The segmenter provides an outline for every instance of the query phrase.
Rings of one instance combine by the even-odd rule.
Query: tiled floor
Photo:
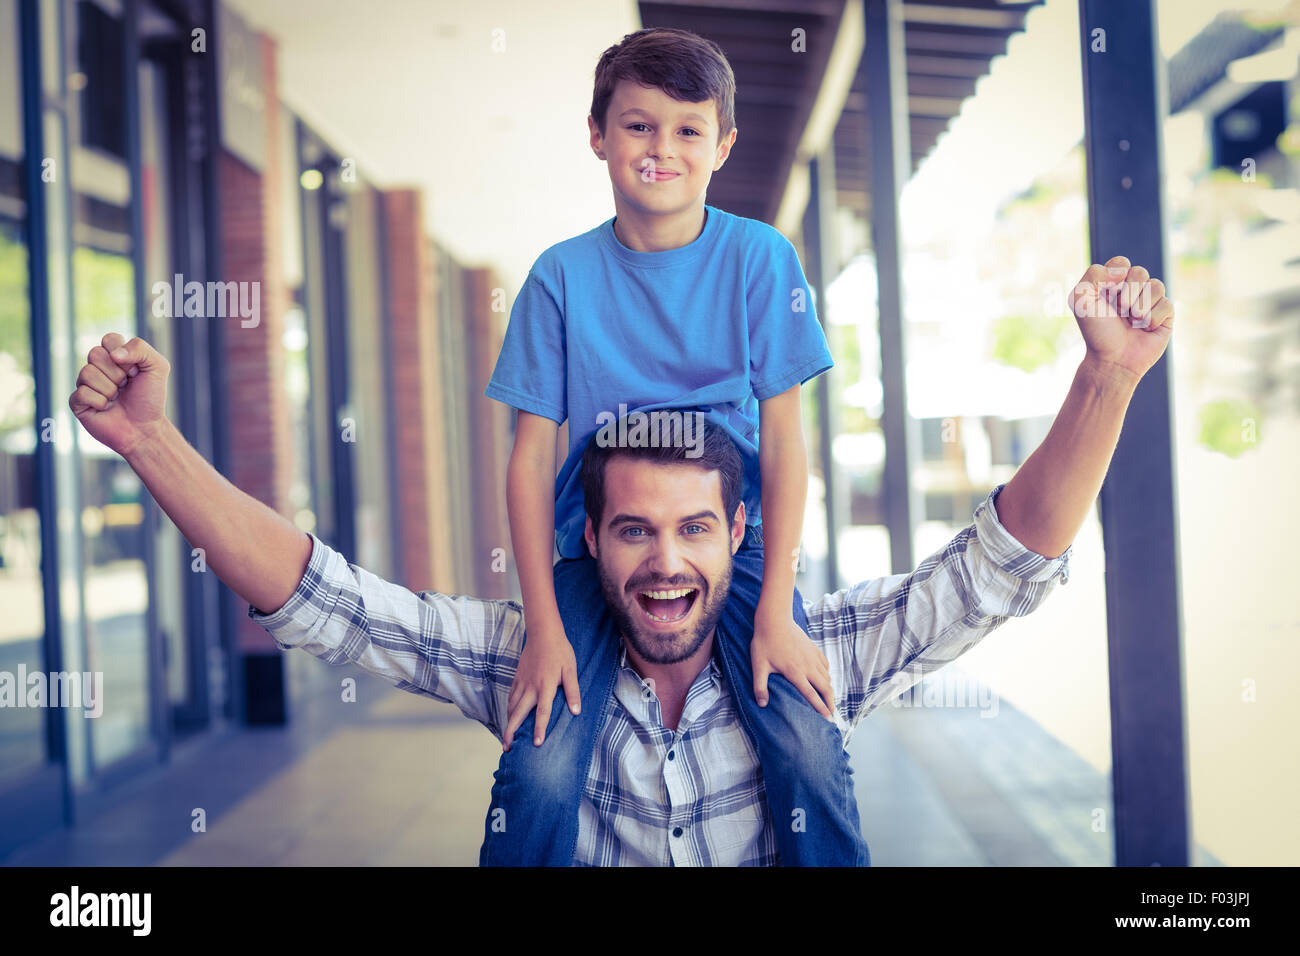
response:
[[[239,731],[184,747],[170,765],[136,779],[97,817],[27,845],[2,862],[9,865],[475,865],[499,746],[486,730],[464,719],[455,708],[396,690],[359,673],[358,704],[325,703],[284,729]],[[850,741],[862,823],[875,865],[1110,865],[1110,835],[1093,821],[1110,819],[1108,780],[1003,701],[996,720],[986,720],[973,708],[880,708],[862,723]],[[195,833],[199,809],[206,824]]]

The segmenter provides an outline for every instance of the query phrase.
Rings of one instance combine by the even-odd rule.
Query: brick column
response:
[[[512,411],[508,407],[483,395],[503,343],[508,314],[503,284],[489,268],[465,269],[467,339],[470,364],[469,387],[474,475],[473,512],[476,520],[470,557],[475,593],[484,597],[505,598],[510,596],[510,574],[493,571],[493,550],[503,548],[508,560],[507,568],[513,568],[505,494]]]
[[[455,590],[449,485],[447,475],[448,433],[440,383],[441,376],[438,351],[438,323],[446,318],[438,314],[434,272],[428,259],[421,194],[414,190],[392,190],[384,193],[386,266],[391,347],[389,386],[393,390],[394,430],[396,445],[391,452],[398,485],[398,511],[402,518],[400,565],[397,580],[412,591],[435,590],[447,593]]]
[[[259,173],[223,147],[217,162],[222,281],[259,283],[260,323],[244,328],[239,318],[209,319],[226,322],[225,354],[214,358],[226,364],[229,388],[223,398],[230,429],[230,482],[283,515],[290,516],[288,493],[293,452],[284,380],[283,317],[288,303],[280,252],[285,223],[281,222],[279,195],[280,138],[274,43],[262,36],[263,85],[267,134],[266,168]],[[268,633],[243,614],[236,615],[235,647],[244,660],[245,718],[249,723],[282,723],[285,713],[282,653]],[[248,605],[237,600],[236,605],[243,612]]]

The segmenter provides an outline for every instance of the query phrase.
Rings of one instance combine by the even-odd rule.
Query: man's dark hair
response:
[[[638,444],[617,445],[602,439],[604,434],[625,435],[629,432],[629,417],[639,414],[635,411],[609,426],[609,432],[598,430],[589,440],[581,461],[580,475],[584,494],[586,511],[597,537],[601,526],[605,501],[604,480],[607,463],[616,458],[652,461],[663,464],[684,464],[719,473],[726,523],[730,527],[741,501],[744,466],[738,449],[722,426],[701,416],[699,430],[694,443],[676,442],[659,445]]]
[[[621,42],[604,50],[596,68],[591,114],[602,137],[606,132],[606,114],[618,81],[624,79],[659,88],[671,98],[684,102],[714,101],[719,122],[718,141],[727,136],[735,126],[734,108],[735,92],[734,74],[721,48],[714,42],[690,31],[674,28],[647,28],[624,36]]]

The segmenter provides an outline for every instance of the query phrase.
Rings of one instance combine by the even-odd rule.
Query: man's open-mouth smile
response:
[[[692,610],[699,594],[699,588],[673,588],[647,589],[636,591],[637,601],[645,617],[654,624],[661,625],[678,623],[687,617]]]

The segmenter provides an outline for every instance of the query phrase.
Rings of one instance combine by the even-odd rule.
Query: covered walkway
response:
[[[343,703],[315,693],[313,710],[281,728],[243,730],[200,740],[176,753],[173,763],[133,782],[99,815],[23,848],[0,863],[8,866],[263,865],[354,866],[477,865],[488,796],[499,753],[491,735],[450,706],[400,691],[349,667],[336,673],[357,678],[357,703]],[[1107,866],[1113,861],[1109,836],[1077,824],[1106,802],[1109,780],[1008,702],[998,701],[996,722],[984,720],[979,707],[925,707],[919,694],[916,705],[884,706],[862,721],[850,743],[864,833],[877,866]],[[955,664],[943,672],[950,685],[965,681]],[[206,814],[206,832],[193,832],[196,807]],[[1218,865],[1198,847],[1197,865]]]

